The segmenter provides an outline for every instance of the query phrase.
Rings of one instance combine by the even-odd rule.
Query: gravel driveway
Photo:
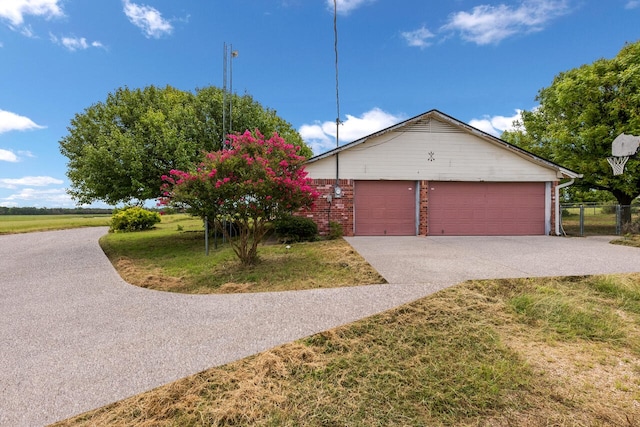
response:
[[[404,304],[464,280],[472,278],[572,275],[640,271],[640,249],[609,245],[606,238],[572,239],[549,237],[468,237],[348,238],[349,242],[392,284],[321,290],[229,295],[182,295],[152,291],[131,286],[121,280],[98,246],[98,238],[106,232],[106,227],[0,236],[0,426],[37,426],[57,421],[141,392],[217,365],[225,363]]]
[[[98,238],[107,232],[106,227],[0,236],[0,426],[36,426],[51,423],[124,398],[203,370],[248,356],[276,346],[374,314],[419,298],[439,289],[431,285],[385,285],[306,291],[226,295],[182,295],[147,290],[129,285],[121,280],[99,247]]]

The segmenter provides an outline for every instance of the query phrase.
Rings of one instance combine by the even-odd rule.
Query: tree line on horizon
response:
[[[57,208],[35,207],[4,207],[0,206],[0,215],[67,215],[71,214],[90,215],[105,215],[113,213],[111,208]]]

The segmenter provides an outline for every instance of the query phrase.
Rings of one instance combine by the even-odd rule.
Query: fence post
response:
[[[206,215],[204,219],[205,237],[205,255],[208,256],[209,254],[209,230],[208,219]]]
[[[622,205],[618,204],[616,206],[616,235],[620,235],[621,233],[621,206]]]
[[[579,234],[581,237],[584,236],[584,206],[582,203],[580,206],[580,230]]]
[[[204,254],[208,256],[209,256],[209,220],[205,215],[204,220]]]

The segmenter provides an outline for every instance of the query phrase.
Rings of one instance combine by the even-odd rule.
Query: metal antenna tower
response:
[[[232,118],[233,104],[233,58],[238,57],[238,51],[234,51],[232,45],[227,45],[225,41],[223,44],[223,83],[222,120],[222,139],[223,147],[226,146],[226,136],[232,132],[233,122]],[[227,91],[227,84],[229,88]]]
[[[335,63],[335,78],[336,100],[336,108],[337,112],[336,123],[336,148],[339,148],[339,127],[341,123],[340,118],[339,82],[338,52],[338,38],[337,15],[337,0],[334,0],[334,41]],[[334,189],[334,196],[339,199],[342,195],[342,190],[339,185],[339,153],[336,151],[336,181]]]

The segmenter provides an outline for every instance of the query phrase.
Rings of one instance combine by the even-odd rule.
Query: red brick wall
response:
[[[428,236],[428,199],[429,181],[420,181],[419,210],[419,226],[418,230],[419,235],[424,236]]]
[[[344,236],[354,236],[354,180],[339,179],[339,184],[343,191],[343,198],[336,199],[334,193],[335,179],[316,179],[311,182],[311,186],[320,193],[313,209],[298,212],[297,215],[313,219],[318,226],[319,235],[327,235],[329,231],[329,221],[342,223]],[[428,224],[429,181],[420,181],[419,220],[419,235],[424,236],[429,235]],[[551,211],[551,233],[555,233],[555,188],[559,183],[553,181],[551,191],[552,196]],[[327,197],[330,193],[332,197],[332,203],[327,203]]]
[[[346,236],[353,236],[354,232],[354,208],[353,204],[354,192],[354,180],[339,179],[339,185],[342,189],[342,198],[335,198],[334,188],[336,181],[335,179],[316,179],[311,182],[311,187],[315,189],[320,195],[316,201],[314,206],[311,210],[301,211],[296,215],[310,218],[314,220],[318,226],[319,235],[327,235],[329,232],[329,222],[337,222],[342,224],[343,228],[343,234]],[[327,195],[331,195],[332,199],[331,203],[327,202]]]

